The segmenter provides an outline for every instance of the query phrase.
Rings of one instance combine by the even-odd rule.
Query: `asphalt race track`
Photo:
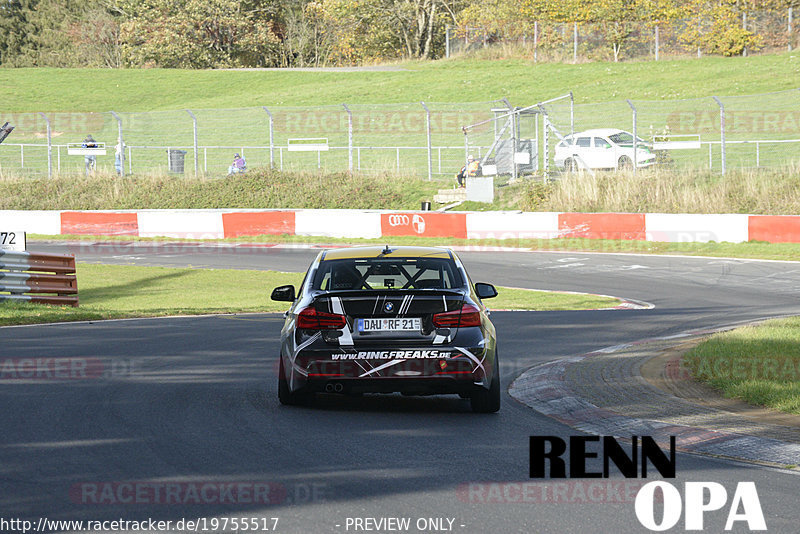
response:
[[[642,481],[621,478],[560,481],[561,487],[528,478],[528,436],[581,434],[522,405],[505,393],[500,414],[472,415],[468,401],[454,397],[367,396],[357,399],[323,396],[314,408],[281,407],[277,400],[276,355],[282,316],[276,314],[135,320],[3,328],[0,359],[69,358],[99,367],[92,377],[80,379],[0,379],[0,514],[3,518],[99,520],[171,520],[231,517],[279,518],[276,532],[365,532],[369,521],[356,530],[354,518],[410,518],[410,529],[371,531],[593,533],[648,532],[636,519],[633,499]],[[766,317],[800,313],[800,264],[743,260],[566,253],[460,252],[472,279],[508,286],[594,292],[651,302],[655,309],[559,312],[493,312],[498,334],[504,390],[522,371],[537,364],[635,340]],[[29,243],[29,250],[76,253],[79,262],[304,271],[318,250],[273,248],[224,248],[175,245],[142,247]],[[684,481],[712,481],[724,484],[730,498],[739,481],[755,481],[769,532],[798,533],[800,476],[791,472],[679,452],[676,479],[669,481],[682,491]],[[236,483],[269,490],[267,505],[245,490],[231,498],[191,495],[191,487],[219,488]],[[723,532],[728,505],[704,516],[707,532]],[[537,500],[535,491],[557,491]],[[741,521],[733,531],[747,531]],[[627,494],[619,488],[637,485]]]

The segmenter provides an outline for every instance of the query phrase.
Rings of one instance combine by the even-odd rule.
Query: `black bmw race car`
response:
[[[272,300],[292,302],[281,333],[279,381],[279,399],[282,404],[306,404],[319,392],[350,394],[399,392],[407,395],[456,394],[470,399],[473,412],[498,412],[500,405],[500,383],[495,331],[482,300],[496,296],[498,291],[489,283],[472,283],[458,257],[450,249],[427,247],[387,247],[338,248],[321,252],[311,265],[298,292],[290,285],[274,288]]]

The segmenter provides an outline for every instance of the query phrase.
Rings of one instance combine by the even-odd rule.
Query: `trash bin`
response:
[[[168,149],[168,153],[169,171],[175,173],[184,173],[184,168],[185,156],[187,153],[187,151],[175,149]]]
[[[431,202],[427,201],[422,201],[421,204],[421,210],[424,211],[430,211],[431,207]]]

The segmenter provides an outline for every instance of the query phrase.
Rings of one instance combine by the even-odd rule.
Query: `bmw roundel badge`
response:
[[[386,302],[384,306],[384,310],[387,312],[391,312],[393,310],[394,306],[392,302]]]

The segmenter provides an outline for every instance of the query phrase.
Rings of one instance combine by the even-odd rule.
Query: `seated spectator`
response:
[[[228,170],[228,175],[235,174],[244,173],[246,170],[246,160],[237,153],[236,153],[232,164]]]
[[[467,164],[461,168],[459,172],[456,177],[460,188],[465,187],[465,181],[466,177],[473,177],[479,175],[480,166],[480,162],[475,159],[473,155],[469,155]]]

